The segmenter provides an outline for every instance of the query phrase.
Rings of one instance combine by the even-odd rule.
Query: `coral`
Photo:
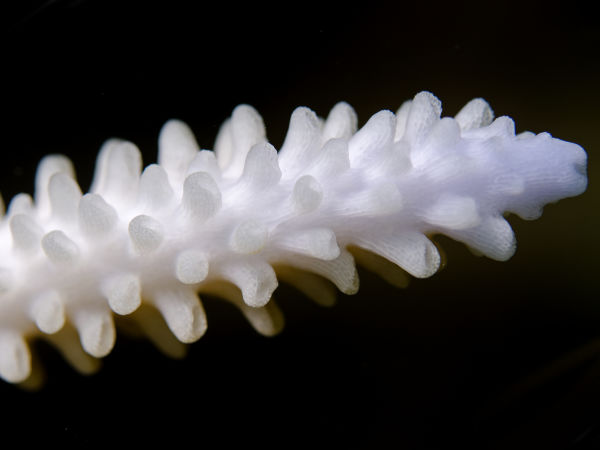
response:
[[[62,155],[44,157],[36,173],[35,198],[23,193],[13,198],[0,225],[0,377],[9,382],[22,382],[31,374],[31,355],[26,340],[41,336],[54,344],[77,369],[86,374],[97,368],[97,359],[110,353],[115,341],[115,316],[125,316],[168,354],[180,356],[184,344],[199,340],[208,325],[198,293],[219,296],[237,305],[258,332],[272,336],[283,327],[283,315],[270,298],[280,279],[294,286],[321,305],[334,302],[334,286],[347,295],[359,289],[355,260],[392,282],[402,286],[407,274],[417,277],[430,277],[439,267],[441,255],[428,237],[439,232],[464,243],[475,251],[497,260],[508,260],[515,250],[515,236],[503,213],[515,213],[526,219],[539,218],[544,204],[582,193],[586,187],[586,154],[580,146],[553,138],[548,134],[516,133],[509,117],[494,118],[486,101],[473,99],[453,118],[441,117],[441,102],[428,92],[421,92],[396,112],[378,112],[357,132],[357,116],[347,103],[338,103],[325,121],[303,106],[292,112],[288,134],[279,152],[267,141],[262,119],[251,106],[239,105],[218,132],[214,151],[200,150],[190,129],[179,120],[168,121],[160,132],[158,162],[143,169],[140,153],[134,144],[112,138],[101,147],[90,193],[82,195],[71,162]],[[166,332],[165,323],[176,338]]]

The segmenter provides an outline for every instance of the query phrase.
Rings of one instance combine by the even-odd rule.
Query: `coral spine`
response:
[[[140,153],[133,143],[112,139],[101,147],[90,193],[82,195],[69,159],[55,154],[42,159],[36,175],[35,198],[22,193],[13,198],[0,225],[0,377],[9,382],[22,382],[31,375],[31,357],[26,340],[39,335],[52,342],[79,371],[87,374],[97,369],[97,359],[110,353],[116,339],[113,313],[127,317],[168,355],[181,356],[184,344],[198,340],[208,325],[198,293],[214,294],[235,303],[260,334],[273,335],[283,327],[283,316],[271,298],[280,278],[322,305],[333,304],[333,285],[348,295],[359,289],[355,259],[387,280],[403,286],[404,273],[426,278],[436,272],[441,257],[428,236],[441,232],[496,260],[507,260],[515,250],[514,234],[502,214],[510,211],[530,220],[539,216],[545,203],[580,194],[586,187],[586,154],[579,146],[552,138],[548,133],[515,135],[513,122],[505,116],[494,120],[491,108],[481,99],[472,100],[453,118],[441,117],[441,103],[431,94],[423,91],[396,112],[379,111],[358,132],[356,115],[350,106],[340,102],[324,121],[305,107],[293,111],[287,136],[279,153],[267,140],[262,119],[251,106],[239,105],[220,129],[214,151],[200,150],[190,129],[182,121],[169,121],[160,132],[158,162],[143,169]],[[179,341],[165,333],[164,323]]]

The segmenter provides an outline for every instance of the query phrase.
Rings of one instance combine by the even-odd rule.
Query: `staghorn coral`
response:
[[[338,103],[324,121],[302,106],[293,112],[285,141],[279,152],[267,141],[262,117],[250,106],[239,105],[218,133],[214,151],[200,150],[188,126],[177,120],[167,122],[160,133],[158,162],[143,169],[139,150],[131,143],[112,138],[101,147],[90,193],[82,195],[69,160],[57,154],[43,158],[37,170],[34,200],[26,193],[14,197],[0,226],[0,376],[8,382],[21,382],[31,375],[31,357],[26,340],[40,335],[56,346],[70,363],[85,374],[97,369],[97,359],[110,353],[115,341],[114,313],[126,317],[167,354],[181,356],[183,345],[199,339],[206,330],[206,317],[197,293],[220,296],[238,306],[258,333],[273,335],[283,327],[283,316],[271,298],[279,279],[293,285],[320,304],[331,305],[336,295],[333,285],[348,295],[359,289],[354,259],[396,285],[405,284],[405,271],[416,277],[430,277],[440,266],[440,254],[428,237],[439,232],[462,242],[475,251],[497,260],[508,260],[515,250],[515,235],[502,213],[511,212],[529,220],[539,217],[544,204],[582,193],[586,187],[586,154],[580,146],[553,138],[548,133],[515,135],[513,121],[507,117],[496,118],[485,100],[473,99],[453,118],[441,118],[441,103],[431,93],[421,92],[396,112],[377,112],[358,132],[356,115],[347,103]]]

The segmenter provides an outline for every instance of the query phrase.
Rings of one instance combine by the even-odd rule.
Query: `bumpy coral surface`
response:
[[[183,345],[201,338],[208,325],[198,293],[216,295],[234,303],[261,334],[272,335],[282,329],[282,314],[270,298],[280,278],[321,304],[332,304],[336,288],[349,295],[359,289],[355,260],[400,286],[404,271],[418,278],[434,275],[441,261],[437,248],[427,237],[440,232],[491,258],[505,261],[515,252],[515,237],[503,214],[509,211],[529,220],[539,217],[544,204],[582,193],[586,187],[586,154],[580,146],[553,138],[548,133],[515,135],[513,121],[506,116],[493,120],[493,112],[483,99],[472,100],[454,118],[442,117],[440,100],[423,91],[396,112],[379,111],[357,132],[357,116],[347,103],[336,104],[325,121],[303,106],[293,111],[287,136],[279,153],[267,140],[262,119],[251,106],[239,105],[219,131],[214,151],[200,150],[189,128],[180,121],[167,122],[160,133],[158,162],[143,169],[140,153],[133,143],[111,139],[101,147],[91,191],[83,196],[68,158],[54,154],[42,160],[37,171],[34,199],[24,193],[13,198],[0,225],[0,376],[11,383],[25,380],[31,373],[31,357],[26,340],[40,335],[55,345],[76,368],[86,374],[96,369],[98,359],[110,352],[115,342],[114,314],[126,316],[167,354],[180,355]]]

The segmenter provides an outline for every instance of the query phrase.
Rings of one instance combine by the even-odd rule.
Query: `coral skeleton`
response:
[[[440,255],[430,236],[441,233],[494,260],[508,260],[515,250],[515,236],[503,214],[512,212],[527,220],[539,217],[545,204],[582,193],[586,188],[586,154],[580,146],[554,138],[550,134],[516,133],[509,117],[494,118],[490,106],[480,98],[472,100],[453,118],[441,116],[441,102],[429,92],[421,92],[395,112],[379,111],[358,131],[355,111],[346,103],[336,104],[325,120],[303,106],[293,112],[285,141],[278,152],[267,140],[263,120],[251,106],[239,105],[219,130],[213,151],[200,149],[189,127],[179,120],[168,121],[160,131],[158,161],[142,170],[141,154],[133,143],[111,138],[100,149],[90,193],[82,194],[71,162],[63,155],[49,155],[40,162],[36,175],[34,197],[20,193],[12,199],[0,224],[0,377],[11,383],[22,382],[30,377],[32,361],[28,340],[41,337],[53,344],[78,371],[91,374],[116,342],[115,322],[142,332],[164,352],[175,357],[205,333],[207,322],[199,294],[221,297],[237,306],[259,334],[274,335],[283,328],[283,315],[271,298],[279,280],[290,284],[321,305],[332,305],[336,288],[348,295],[359,289],[355,261],[398,286],[404,285],[408,274],[419,278],[432,276],[440,266]]]

